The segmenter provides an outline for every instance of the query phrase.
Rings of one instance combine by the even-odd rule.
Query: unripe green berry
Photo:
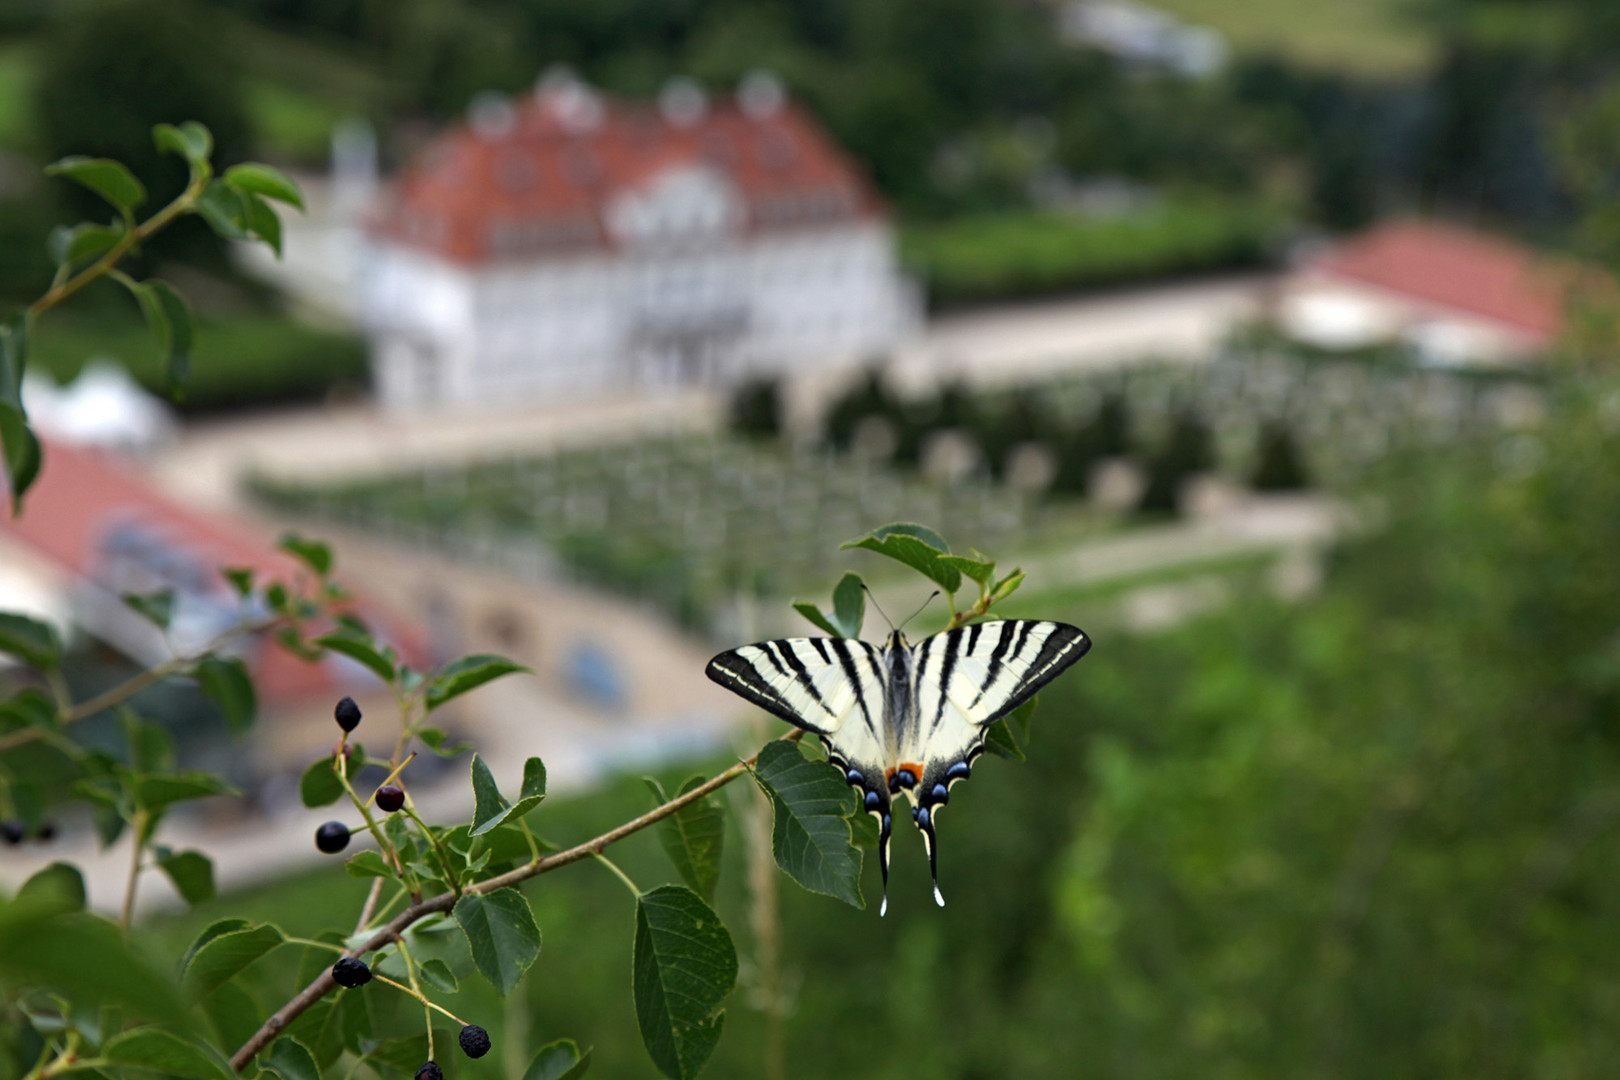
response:
[[[403,807],[405,799],[405,793],[399,786],[391,784],[380,786],[375,793],[375,802],[380,809],[388,813],[394,813]]]
[[[341,986],[348,988],[356,988],[370,981],[372,977],[371,969],[362,961],[353,957],[345,957],[338,960],[332,968],[333,979]]]
[[[346,732],[352,732],[358,725],[362,718],[361,711],[352,698],[346,696],[337,703],[334,714],[336,722]]]
[[[459,1040],[461,1048],[468,1057],[476,1059],[484,1056],[491,1048],[491,1040],[486,1030],[476,1025],[467,1025],[460,1031]]]
[[[334,854],[346,849],[350,839],[350,830],[340,822],[330,821],[320,826],[316,831],[315,840],[318,850],[327,854]]]

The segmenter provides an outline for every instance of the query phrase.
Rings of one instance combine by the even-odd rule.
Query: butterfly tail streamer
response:
[[[881,818],[881,830],[879,844],[880,867],[883,885],[883,893],[880,908],[880,918],[886,916],[887,904],[887,893],[889,873],[889,862],[892,819],[890,813],[884,812]]]
[[[937,905],[942,908],[946,905],[938,885],[937,866],[937,838],[930,808],[925,806],[915,812],[916,823],[925,840],[933,885],[933,895]]]

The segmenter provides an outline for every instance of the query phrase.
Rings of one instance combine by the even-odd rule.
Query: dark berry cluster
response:
[[[350,839],[350,829],[340,822],[330,821],[321,825],[316,831],[315,842],[319,851],[328,854],[334,854],[346,849]]]
[[[346,732],[352,732],[358,725],[362,718],[361,710],[352,698],[346,696],[337,703],[334,714],[336,722]]]
[[[0,837],[7,845],[16,846],[28,838],[28,826],[24,821],[17,819],[0,820]],[[41,843],[49,842],[56,837],[56,825],[52,822],[46,821],[41,823],[33,833],[33,839]]]
[[[415,1072],[415,1080],[444,1080],[443,1073],[439,1065],[433,1061],[427,1061]]]
[[[491,1040],[486,1030],[479,1026],[469,1024],[462,1028],[459,1037],[459,1041],[461,1048],[466,1055],[475,1059],[480,1058],[487,1054],[491,1048]]]
[[[363,985],[372,979],[371,969],[362,961],[353,957],[344,957],[336,962],[332,969],[333,978],[340,986],[353,989]]]
[[[394,813],[403,807],[405,799],[405,794],[402,788],[394,784],[386,784],[377,789],[374,796],[376,805],[382,810],[388,813]]]

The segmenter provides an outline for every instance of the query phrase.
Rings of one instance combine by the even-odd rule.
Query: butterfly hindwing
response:
[[[935,880],[935,901],[944,904],[937,885],[937,839],[933,822],[955,783],[968,778],[974,761],[982,751],[988,726],[1018,708],[1089,649],[1090,641],[1082,631],[1063,623],[1028,620],[1006,620],[975,624],[930,637],[913,649],[914,718],[900,737],[899,761],[914,765],[916,784],[908,789],[917,826],[923,834]]]

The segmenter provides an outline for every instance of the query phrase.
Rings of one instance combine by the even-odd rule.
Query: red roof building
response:
[[[251,568],[262,585],[278,580],[299,593],[311,576],[309,569],[246,524],[186,507],[161,494],[133,464],[105,452],[45,439],[43,467],[20,516],[0,518],[0,557],[13,573],[0,578],[1,607],[34,606],[39,614],[67,619],[143,665],[167,660],[170,648],[188,654],[239,623],[245,614],[241,600],[220,573],[223,568]],[[380,688],[376,677],[343,657],[305,662],[261,634],[234,651],[247,662],[263,705],[272,710],[314,702],[328,708],[342,695]],[[373,603],[358,598],[352,605],[408,658],[420,662],[419,636]],[[145,594],[172,589],[175,599],[168,639],[120,600],[127,593]]]
[[[1505,239],[1432,221],[1408,220],[1385,224],[1334,247],[1306,263],[1285,286],[1279,312],[1284,326],[1300,339],[1331,347],[1354,347],[1390,340],[1405,340],[1417,348],[1421,356],[1435,363],[1500,363],[1516,361],[1545,349],[1560,331],[1576,269]]]
[[[655,103],[612,101],[570,77],[552,75],[519,101],[488,97],[475,105],[467,123],[438,137],[395,179],[371,221],[361,290],[380,392],[394,406],[416,408],[590,394],[687,383],[728,383],[744,376],[869,355],[895,345],[917,323],[917,304],[897,269],[884,206],[860,170],[767,75],[747,79],[734,100],[712,102],[695,84],[674,82]]]

